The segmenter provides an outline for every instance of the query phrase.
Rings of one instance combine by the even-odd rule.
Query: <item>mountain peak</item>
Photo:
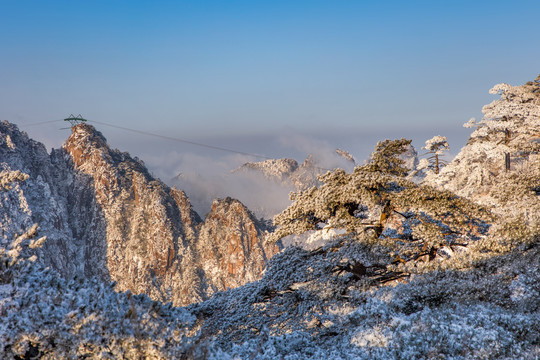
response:
[[[108,147],[106,137],[105,139],[104,135],[93,126],[85,123],[81,123],[71,127],[72,132],[68,139],[66,140],[66,144],[77,143],[82,144],[91,144],[97,147]]]
[[[155,300],[170,301],[179,306],[207,298],[211,293],[258,279],[269,257],[276,250],[263,248],[264,230],[243,204],[230,198],[216,202],[216,212],[203,223],[193,210],[189,200],[183,191],[171,188],[151,175],[142,162],[124,152],[111,148],[102,133],[89,124],[77,124],[61,149],[53,150],[49,155],[43,145],[30,139],[14,125],[0,122],[0,170],[7,170],[0,174],[0,183],[5,183],[12,195],[0,199],[0,233],[11,238],[22,229],[38,224],[41,232],[49,239],[41,251],[44,265],[52,267],[65,276],[75,275],[106,281],[116,281],[116,290],[148,295]],[[216,249],[206,264],[201,261],[202,244],[208,244]],[[213,276],[219,269],[220,277]]]
[[[110,149],[104,136],[91,125],[85,124],[79,124],[72,127],[72,133],[62,147],[72,156],[74,164],[77,166],[81,166],[89,161],[93,161],[102,165],[106,165],[111,160],[109,154],[108,155]]]

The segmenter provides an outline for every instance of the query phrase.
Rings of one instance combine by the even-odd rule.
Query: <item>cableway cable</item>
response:
[[[111,127],[118,129],[132,132],[145,135],[152,136],[173,141],[184,143],[197,146],[216,150],[249,156],[259,158],[270,159],[274,159],[264,155],[249,153],[211,145],[196,142],[178,138],[167,136],[149,132],[116,125],[94,120],[87,120],[90,122]]]
[[[215,150],[248,156],[252,157],[265,159],[270,160],[274,159],[274,158],[259,154],[244,152],[222,147],[210,145],[192,141],[168,136],[145,131],[130,128],[116,125],[104,122],[93,120],[86,120],[90,122],[118,129],[132,132],[144,135],[151,136],[168,140],[197,146]],[[64,121],[66,119],[58,119],[54,120],[44,121],[26,124],[20,124],[26,126],[32,126]],[[333,170],[325,168],[319,167],[315,167],[320,170],[327,171],[331,171]]]

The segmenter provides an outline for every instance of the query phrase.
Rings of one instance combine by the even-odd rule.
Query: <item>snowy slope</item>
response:
[[[405,281],[393,280],[383,283],[384,271],[376,265],[386,261],[384,256],[354,239],[344,238],[315,251],[290,248],[274,257],[267,272],[261,280],[216,295],[210,300],[184,308],[175,308],[140,295],[116,292],[112,286],[79,278],[64,279],[33,261],[29,247],[36,237],[31,231],[15,241],[0,245],[0,355],[4,358],[58,358],[253,359],[441,359],[534,359],[540,356],[540,273],[530,266],[540,262],[539,242],[523,244],[510,251],[486,250],[486,243],[478,244],[450,261],[438,261],[408,269],[412,274]],[[345,267],[345,263],[362,264],[366,270],[363,274]]]
[[[419,264],[413,275],[404,282],[394,281],[381,285],[378,274],[373,266],[385,259],[352,239],[342,239],[315,252],[291,248],[273,258],[263,280],[214,296],[211,300],[188,307],[202,327],[201,333],[213,340],[213,359],[272,359],[276,358],[299,359],[437,359],[441,358],[464,359],[534,359],[540,356],[539,273],[529,265],[540,262],[540,247],[524,248],[502,255],[482,255],[476,248],[450,261],[437,261],[426,266]],[[339,264],[356,262],[367,266],[366,275],[360,276],[348,271],[339,272]]]

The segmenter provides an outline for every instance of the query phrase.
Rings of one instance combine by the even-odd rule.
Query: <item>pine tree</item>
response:
[[[434,251],[441,247],[466,242],[476,238],[487,231],[486,221],[493,218],[486,209],[448,191],[441,191],[429,186],[419,185],[407,180],[403,177],[406,173],[397,158],[402,148],[401,146],[384,146],[392,143],[388,140],[378,144],[369,164],[357,167],[349,174],[342,170],[333,171],[319,177],[322,186],[292,195],[293,204],[275,217],[274,222],[277,228],[273,236],[274,241],[289,235],[330,227],[345,229],[349,235],[362,240],[388,243],[389,238],[395,243],[404,244],[401,253],[413,259],[426,250]],[[380,153],[389,156],[381,162]],[[404,145],[410,141],[402,139],[398,143]]]
[[[540,144],[531,142],[531,138],[540,135],[540,74],[536,79],[521,86],[513,86],[506,84],[498,84],[491,89],[489,93],[500,95],[499,99],[483,107],[484,118],[478,122],[470,121],[464,126],[468,127],[477,126],[478,128],[472,136],[473,141],[488,141],[495,142],[501,154],[501,162],[506,172],[511,171],[511,164],[526,158],[531,154],[540,152]]]
[[[386,140],[378,142],[373,153],[371,155],[369,163],[363,167],[364,171],[385,173],[397,176],[406,176],[408,172],[408,168],[404,167],[405,161],[399,158],[400,155],[406,152],[412,141],[404,138],[400,139],[392,140]]]
[[[423,166],[434,169],[435,173],[439,175],[439,171],[442,166],[447,165],[447,162],[440,157],[444,151],[449,151],[449,145],[446,137],[438,135],[431,139],[427,140],[423,149],[428,150],[427,156],[429,155],[427,159],[428,163]]]

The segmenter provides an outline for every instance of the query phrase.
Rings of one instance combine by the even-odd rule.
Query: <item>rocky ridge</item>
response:
[[[115,281],[117,290],[144,293],[156,300],[182,305],[205,299],[212,293],[259,278],[268,258],[278,250],[276,246],[263,246],[264,228],[240,202],[231,199],[215,200],[215,207],[204,222],[192,209],[189,200],[183,191],[170,188],[150,175],[144,165],[127,154],[110,148],[102,134],[89,125],[81,124],[73,127],[71,135],[61,149],[53,150],[49,156],[43,145],[31,140],[14,125],[4,122],[0,125],[0,149],[3,177],[12,176],[19,170],[28,179],[15,183],[10,193],[3,193],[1,213],[3,237],[11,238],[36,222],[40,225],[40,233],[49,238],[42,250],[42,261],[65,275],[77,275],[88,278],[97,278],[103,281]]]

